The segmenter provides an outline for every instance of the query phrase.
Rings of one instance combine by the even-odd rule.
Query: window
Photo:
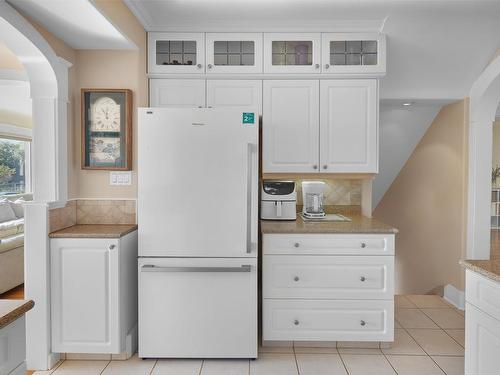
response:
[[[0,195],[11,194],[15,194],[31,192],[31,160],[30,156],[31,146],[31,141],[19,140],[4,138],[0,138]]]

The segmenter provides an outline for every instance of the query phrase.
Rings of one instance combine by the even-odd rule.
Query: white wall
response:
[[[401,102],[386,102],[382,101],[380,109],[380,144],[379,173],[373,183],[373,208],[376,208],[378,204],[401,170],[439,111],[443,104],[442,102],[435,102],[417,103],[409,107],[404,107]]]

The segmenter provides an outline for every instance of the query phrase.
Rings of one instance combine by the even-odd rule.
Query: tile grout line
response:
[[[201,375],[203,370],[203,366],[205,362],[205,359],[203,359],[202,358],[201,363],[200,369],[198,375]]]
[[[292,348],[294,356],[295,363],[297,372],[298,375],[300,375],[300,371],[299,369],[297,357],[295,349],[295,342],[292,343]]]
[[[387,357],[385,353],[382,352],[382,354],[393,370],[396,375],[400,374],[398,372],[390,361]]]
[[[149,373],[149,375],[151,375],[153,372],[158,362],[158,360],[157,358],[154,364]]]
[[[420,309],[422,313],[426,316],[432,321],[448,336],[461,347],[465,349],[463,345],[460,343],[447,332],[446,333],[446,329],[442,327],[427,314],[421,309]],[[460,330],[463,328],[448,328],[451,329],[456,329]],[[465,327],[462,329],[465,330]],[[465,317],[464,318],[465,320]]]
[[[350,374],[345,363],[343,358],[340,352],[339,351],[338,354],[342,363],[342,365],[343,365],[347,375],[351,375]],[[336,350],[338,351],[338,349]]]
[[[104,368],[101,370],[100,375],[102,375],[106,369],[110,364],[111,363],[111,359],[110,359]]]
[[[64,359],[65,360],[60,360],[53,369],[49,370],[49,375],[53,374],[66,360]]]

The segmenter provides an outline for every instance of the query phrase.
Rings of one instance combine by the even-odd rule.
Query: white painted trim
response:
[[[446,301],[450,303],[460,310],[464,310],[465,308],[465,295],[464,291],[458,289],[452,285],[450,284],[449,284],[444,287],[444,293],[443,297]]]
[[[279,73],[237,74],[197,73],[190,74],[188,73],[181,74],[171,73],[148,73],[147,77],[151,79],[159,78],[162,79],[199,79],[222,80],[264,80],[281,80],[288,79],[301,80],[324,79],[333,79],[337,78],[342,79],[353,79],[360,78],[360,79],[384,77],[386,72],[359,72],[357,73]]]
[[[28,128],[21,127],[9,124],[4,123],[0,123],[0,134],[9,136],[18,137],[29,140],[33,139],[32,138],[32,129]]]
[[[482,73],[472,87],[470,93],[469,151],[468,182],[467,240],[466,257],[470,259],[490,259],[490,210],[492,151],[492,124],[495,119],[497,107],[500,101],[500,56],[497,56],[492,62]]]

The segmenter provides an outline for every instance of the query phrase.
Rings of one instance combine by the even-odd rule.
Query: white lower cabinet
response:
[[[394,335],[394,234],[263,234],[263,341],[393,341]]]
[[[26,365],[25,361],[26,355],[26,327],[25,316],[22,316],[8,325],[0,329],[0,375],[26,375]]]
[[[127,336],[133,332],[137,324],[137,274],[136,270],[137,254],[137,230],[121,238],[110,239],[68,238],[51,238],[51,310],[52,332],[52,351],[63,353],[105,353],[118,354],[127,351]]]
[[[499,373],[500,365],[500,302],[498,298],[500,297],[500,283],[495,282],[473,272],[467,269],[466,276],[466,312],[465,341],[465,375],[495,375]]]

